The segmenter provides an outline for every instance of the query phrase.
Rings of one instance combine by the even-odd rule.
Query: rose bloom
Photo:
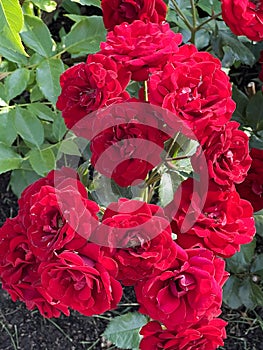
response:
[[[130,200],[123,198],[116,203],[111,203],[106,210],[102,219],[102,224],[94,233],[91,239],[102,244],[112,248],[110,254],[117,263],[119,269],[117,279],[121,281],[123,285],[133,285],[138,281],[164,270],[171,266],[177,256],[185,256],[184,252],[173,240],[169,221],[166,219],[162,208],[158,206],[135,200]]]
[[[105,27],[109,30],[113,30],[115,25],[118,25],[124,22],[132,23],[135,20],[141,20],[145,22],[151,21],[149,22],[159,23],[165,20],[167,11],[167,6],[163,0],[102,0],[101,5],[103,13],[103,19]]]
[[[217,184],[228,187],[235,183],[240,183],[244,180],[251,165],[251,158],[249,155],[249,138],[242,130],[238,130],[239,125],[240,124],[234,121],[230,121],[221,127],[216,127],[215,125],[207,127],[205,131],[205,135],[201,141],[201,146],[193,156],[191,160],[193,168],[198,172],[203,172],[203,163],[202,152],[206,159],[209,177],[214,180]]]
[[[250,40],[257,41],[263,41],[263,4],[261,0],[256,0],[252,1],[246,0],[221,0],[222,6],[222,16],[224,21],[229,27],[234,34],[239,35],[243,35],[247,36]]]
[[[180,189],[175,193],[174,200],[166,209],[169,216],[173,218],[171,225],[173,230],[177,235],[177,243],[184,248],[190,248],[198,244],[211,250],[217,255],[226,258],[230,257],[240,250],[240,245],[251,242],[255,233],[255,226],[252,207],[248,201],[241,199],[234,186],[228,189],[224,189],[220,186],[211,181],[208,190],[206,199],[204,205],[201,204],[203,200],[202,196],[193,190],[193,179],[189,178],[181,184]],[[176,213],[172,213],[175,207],[179,208]],[[187,223],[187,231],[185,232],[184,228]],[[181,193],[180,198],[176,193]]]
[[[146,178],[148,172],[161,162],[161,154],[164,147],[164,143],[169,137],[162,129],[160,122],[153,113],[147,113],[141,105],[142,113],[137,109],[138,103],[134,109],[132,103],[128,106],[126,103],[123,108],[116,104],[116,111],[109,107],[109,112],[105,109],[94,122],[91,128],[94,136],[90,143],[90,147],[92,154],[91,163],[97,171],[106,176],[113,179],[119,186],[125,187],[136,183],[137,184]]]
[[[249,201],[253,207],[254,211],[258,211],[263,209],[263,150],[252,148],[250,152],[250,155],[252,159],[252,163],[247,175],[244,181],[240,184],[236,186],[237,190],[241,197]]]
[[[13,301],[19,300],[25,302],[28,309],[32,310],[38,308],[41,314],[45,317],[59,317],[61,312],[69,316],[68,306],[64,304],[59,300],[55,300],[44,290],[40,284],[40,276],[37,271],[39,264],[39,262],[36,256],[34,256],[30,248],[26,233],[20,221],[19,215],[15,219],[7,219],[5,223],[0,229],[0,278],[2,283],[2,287],[11,295]]]
[[[226,334],[225,327],[228,323],[221,319],[213,319],[209,321],[205,319],[203,319],[195,325],[177,332],[163,328],[158,322],[152,321],[147,324],[141,329],[140,333],[143,337],[140,343],[140,350],[145,350],[214,350],[219,347],[224,345],[223,339],[226,339]]]
[[[114,61],[111,58],[101,54],[94,54],[88,56],[86,63],[80,63],[66,70],[60,77],[61,93],[57,101],[57,108],[62,111],[62,115],[68,128],[70,129],[79,121],[90,113],[97,110],[102,107],[107,105],[129,99],[129,95],[125,90],[126,87],[130,79],[130,74],[123,68],[121,64]]]
[[[214,256],[212,252],[206,249],[198,248],[186,250],[188,258],[184,260],[175,259],[174,266],[156,276],[151,277],[147,280],[138,283],[135,287],[136,296],[140,306],[139,312],[149,315],[152,318],[161,322],[168,328],[179,331],[196,323],[203,317],[210,319],[217,316],[221,313],[220,308],[222,301],[222,287],[228,276],[225,270],[225,264],[223,260]]]
[[[87,198],[87,192],[85,188],[77,178],[77,174],[65,169],[49,173],[46,178],[42,179],[31,185],[23,192],[19,201],[19,213],[28,237],[29,243],[32,251],[38,258],[43,261],[52,257],[53,252],[62,248],[69,242],[74,239],[79,239],[79,234],[84,240],[89,238],[98,221],[96,214],[99,210],[98,205]],[[75,175],[75,180],[71,177],[62,178],[64,174]],[[54,175],[57,179],[58,183],[52,183]]]
[[[124,23],[114,27],[113,31],[108,33],[106,42],[101,43],[101,53],[107,56],[114,58],[114,60],[121,63],[126,69],[132,73],[132,79],[136,81],[142,81],[147,80],[150,68],[158,69],[165,62],[174,54],[178,51],[178,46],[182,40],[182,35],[174,33],[170,28],[168,23],[157,24],[155,23],[145,23],[139,20],[137,20],[129,24],[124,22]]]
[[[117,266],[114,260],[103,256],[100,247],[92,243],[88,243],[77,252],[73,250],[66,250],[56,255],[53,259],[48,262],[42,262],[39,267],[39,272],[41,275],[41,281],[43,286],[46,290],[54,299],[59,300],[63,303],[85,315],[90,316],[95,314],[99,314],[116,307],[122,296],[122,289],[121,285],[114,277],[117,272]]]
[[[160,106],[169,110],[174,113],[174,118],[169,118],[167,122],[169,126],[173,127],[179,118],[186,123],[188,127],[192,129],[198,139],[201,139],[206,126],[213,124],[218,125],[224,125],[230,118],[235,108],[235,104],[231,97],[231,87],[228,76],[221,70],[221,62],[210,54],[206,52],[198,52],[194,45],[183,45],[168,63],[159,71],[152,71],[148,82],[149,98],[150,103]]]

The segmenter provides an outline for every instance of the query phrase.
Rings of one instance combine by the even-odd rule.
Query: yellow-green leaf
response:
[[[23,26],[23,14],[18,0],[0,0],[0,24],[1,22],[0,31],[0,55],[6,56],[7,52],[7,48],[13,51],[23,55],[28,56],[24,49],[19,33]]]

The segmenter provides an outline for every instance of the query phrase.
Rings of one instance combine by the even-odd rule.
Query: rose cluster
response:
[[[167,165],[168,161],[164,154],[170,151],[174,138],[180,132],[199,143],[196,152],[191,157],[192,169],[201,179],[190,177],[179,186],[170,204],[165,208],[144,201],[122,198],[102,209],[93,201],[88,198],[86,189],[74,171],[68,168],[53,171],[27,188],[21,195],[18,216],[8,220],[0,230],[0,276],[3,286],[11,295],[13,300],[23,300],[29,309],[38,308],[44,317],[58,317],[61,312],[69,315],[69,308],[90,316],[116,307],[122,296],[122,286],[133,286],[140,307],[139,311],[153,319],[140,330],[143,338],[140,344],[142,350],[172,349],[188,350],[193,349],[212,350],[224,344],[226,322],[218,318],[221,313],[222,287],[228,276],[223,258],[231,257],[239,250],[241,245],[251,242],[255,233],[253,211],[263,208],[262,178],[259,164],[262,164],[262,152],[258,150],[249,151],[248,137],[231,118],[235,108],[228,76],[222,71],[220,61],[207,52],[199,52],[194,45],[182,44],[182,35],[173,32],[165,21],[167,8],[163,0],[101,0],[105,27],[108,31],[106,41],[101,44],[100,52],[89,55],[86,61],[69,68],[61,76],[61,93],[56,103],[68,128],[90,141],[91,164],[97,171],[123,187],[137,184],[146,179],[151,171],[161,164]],[[130,96],[126,86],[136,81],[140,86],[137,98]],[[203,184],[202,174],[208,180]]]

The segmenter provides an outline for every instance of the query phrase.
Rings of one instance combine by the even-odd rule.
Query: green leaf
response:
[[[49,107],[42,103],[33,103],[28,106],[29,111],[30,111],[39,118],[45,121],[48,121],[53,122],[55,117],[55,112],[52,111]]]
[[[67,12],[73,14],[80,15],[81,13],[79,6],[75,3],[70,0],[63,0],[62,2],[62,6],[66,11]]]
[[[232,87],[232,97],[233,99],[236,103],[236,108],[233,114],[233,119],[237,121],[241,124],[245,124],[246,109],[249,102],[249,100],[247,96],[234,85]]]
[[[64,43],[65,45],[65,50],[72,54],[77,54],[85,52],[86,53],[94,53],[98,51],[100,47],[100,42],[105,41],[106,35],[106,31],[103,22],[102,17],[92,16],[94,17],[87,18],[73,25],[71,30],[65,37]]]
[[[92,185],[90,187],[91,194],[94,199],[99,205],[107,207],[111,202],[115,202],[116,201],[120,198],[122,197],[126,197],[131,198],[132,196],[131,189],[129,188],[122,188],[122,189],[111,179],[100,174],[96,174],[93,179]]]
[[[37,67],[36,74],[36,79],[39,87],[42,92],[47,99],[55,105],[61,90],[59,81],[60,79],[60,75],[64,72],[64,67],[63,63],[61,59],[57,59],[51,58],[53,59],[45,60]]]
[[[33,4],[39,8],[40,9],[46,12],[52,12],[56,10],[57,6],[57,2],[52,0],[31,0]]]
[[[20,38],[19,33],[23,26],[23,14],[18,0],[0,0],[0,21],[1,25],[0,32],[0,54],[5,56],[9,47],[12,53],[17,52],[18,54],[27,56]],[[17,59],[15,54],[13,58]]]
[[[0,105],[1,107],[5,107],[8,106],[6,94],[6,90],[4,84],[0,82]]]
[[[262,210],[260,211],[259,211],[255,213],[254,214],[255,223],[256,229],[257,234],[261,236],[262,238],[263,236],[263,210]]]
[[[12,110],[8,110],[6,111],[0,112],[0,126],[1,124],[0,131],[0,141],[8,146],[11,146],[16,138],[17,134],[17,133],[14,127],[14,111]]]
[[[66,14],[63,16],[67,17],[73,21],[77,23],[83,20],[84,19],[88,18],[87,17],[82,15],[70,14]]]
[[[252,278],[247,277],[247,278],[243,280],[240,286],[239,291],[239,295],[240,299],[245,306],[249,309],[253,309],[260,304],[263,305],[263,293],[260,289],[251,279]]]
[[[21,156],[19,155],[6,145],[4,143],[0,142],[0,174],[11,170],[19,168],[20,164],[21,164],[22,160]]]
[[[68,139],[69,140],[63,140],[59,149],[59,153],[60,152],[64,154],[70,155],[81,156],[80,150],[79,149],[76,143],[72,140]]]
[[[5,84],[6,94],[8,101],[12,100],[15,97],[21,94],[26,88],[30,77],[30,73],[28,69],[22,68],[16,70],[5,79]]]
[[[175,172],[171,172],[167,173],[164,173],[161,178],[159,190],[159,194],[161,205],[164,207],[170,203],[173,199],[174,198],[174,194],[178,188],[181,183],[184,179],[179,173]]]
[[[61,115],[61,113],[58,113],[56,116],[56,117],[52,126],[52,133],[55,139],[55,140],[60,141],[64,136],[67,130],[67,128],[65,124],[64,120]]]
[[[252,262],[256,245],[256,239],[255,239],[249,244],[245,244],[241,246],[240,252],[238,252],[233,256],[231,258],[227,259],[227,270],[232,272],[235,273],[239,273],[246,272]]]
[[[241,285],[241,280],[235,276],[230,276],[228,280],[226,282],[223,288],[223,300],[230,308],[235,309],[239,308],[242,304],[242,302],[239,296],[239,289]]]
[[[101,1],[99,0],[72,0],[72,1],[80,4],[81,5],[88,5],[88,6],[92,5],[97,7],[101,7]]]
[[[23,190],[32,183],[39,179],[41,177],[32,170],[28,170],[20,169],[17,170],[13,170],[11,174],[10,184],[12,189],[13,193],[19,198]]]
[[[261,91],[259,91],[250,99],[246,110],[246,118],[249,125],[250,126],[251,126],[253,130],[258,131],[263,130],[263,95]]]
[[[34,171],[41,176],[46,176],[46,174],[50,171],[55,168],[55,157],[53,151],[49,148],[45,149],[41,149],[43,150],[37,149],[32,150],[28,153],[29,159],[29,161]]]
[[[262,254],[256,255],[255,259],[251,267],[250,271],[255,274],[261,276],[262,279],[263,277],[263,252]]]
[[[39,54],[45,57],[49,57],[53,55],[52,46],[53,48],[53,42],[48,28],[40,18],[34,16],[24,15],[25,23],[21,33],[21,36],[25,44]]]
[[[43,94],[39,88],[37,84],[35,84],[30,92],[30,101],[33,102],[38,101],[42,99],[44,99],[44,95]]]
[[[140,337],[139,332],[142,326],[144,326],[148,321],[147,317],[141,314],[135,312],[133,313],[129,313],[116,317],[110,321],[103,335],[115,345],[120,348],[125,349],[139,349]]]
[[[217,35],[212,42],[213,48],[219,57],[223,58],[222,60],[222,64],[224,67],[228,67],[232,66],[235,61],[240,62],[247,65],[252,66],[255,62],[255,57],[247,47],[233,34],[227,30],[220,30]]]
[[[39,147],[44,141],[44,130],[42,125],[38,118],[36,117],[31,113],[27,110],[18,107],[16,108],[15,117],[15,125],[17,132],[22,138],[23,139],[33,145]]]
[[[263,149],[263,131],[259,131],[258,130],[257,135],[256,135],[252,133],[252,135],[250,137],[249,142],[250,148],[254,148]]]

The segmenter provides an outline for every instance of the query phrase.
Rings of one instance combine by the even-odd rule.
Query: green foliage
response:
[[[51,38],[51,35],[47,27],[40,18],[34,16],[24,15],[25,24],[21,34],[23,41],[27,46],[36,52],[40,55],[44,57],[51,57],[53,53],[52,49],[53,45],[53,42]]]
[[[57,2],[52,0],[31,0],[33,4],[41,10],[42,10],[46,12],[54,12],[57,7]]]
[[[263,291],[261,285],[261,280],[263,276],[263,254],[255,255],[256,240],[255,239],[249,244],[241,246],[241,250],[232,257],[226,260],[227,266],[227,270],[231,272],[231,276],[227,281],[224,287],[224,302],[233,309],[238,308],[243,305],[249,309],[253,309],[258,306],[263,306]]]
[[[36,81],[38,84],[39,88],[48,101],[52,102],[55,105],[58,97],[61,91],[59,83],[60,76],[64,70],[64,66],[62,60],[57,58],[54,58],[42,61],[38,66],[36,70]]]
[[[22,30],[24,20],[22,10],[19,4],[19,0],[0,0],[0,21],[1,25],[0,34],[0,54],[15,62],[19,62],[23,61],[22,55],[27,56],[20,38],[18,33]]]
[[[86,18],[78,22],[73,26],[71,31],[65,36],[64,40],[64,44],[68,52],[72,54],[82,54],[94,53],[99,51],[100,43],[101,41],[105,41],[106,35],[106,31],[101,17],[92,17]]]
[[[92,5],[98,7],[100,7],[100,0],[71,0],[74,2],[78,3],[82,5]]]
[[[140,338],[139,332],[141,327],[145,325],[148,321],[147,317],[136,312],[134,313],[129,313],[116,317],[110,321],[104,333],[104,336],[119,348],[137,350],[139,346]]]

